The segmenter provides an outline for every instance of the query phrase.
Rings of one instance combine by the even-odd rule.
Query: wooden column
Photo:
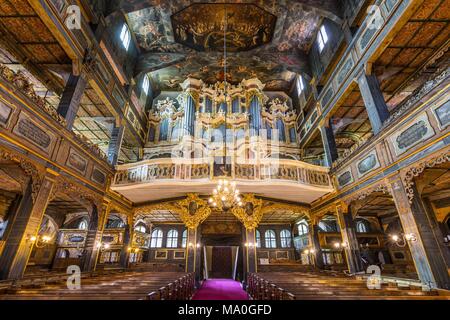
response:
[[[130,252],[129,250],[132,246],[132,235],[131,228],[132,230],[132,225],[127,224],[125,227],[123,242],[123,245],[120,256],[120,266],[126,269],[127,268],[129,267]]]
[[[414,187],[414,199],[410,202],[405,188],[400,175],[396,175],[390,179],[392,194],[402,226],[404,233],[408,235],[414,235],[415,240],[407,241],[420,281],[432,288],[438,288],[449,289],[449,279],[447,266],[436,240],[431,227],[423,203]]]
[[[364,71],[358,78],[358,84],[368,115],[372,128],[373,133],[376,134],[380,131],[384,121],[388,119],[390,115],[377,79],[375,75],[367,75]]]
[[[320,128],[323,145],[325,153],[325,156],[326,166],[331,167],[333,162],[338,159],[338,154],[334,135],[330,121],[331,120],[326,120],[326,124],[325,122]]]
[[[114,126],[114,127],[111,134],[111,139],[108,148],[108,160],[113,166],[117,165],[123,140],[125,128],[124,124],[120,126]]]
[[[33,236],[37,236],[43,216],[48,204],[55,181],[55,177],[52,173],[47,173],[38,189],[33,200],[33,180],[30,178],[24,193],[16,210],[12,217],[10,217],[6,232],[5,242],[0,261],[0,279],[18,279],[22,277],[24,273],[34,244],[29,240]]]
[[[319,230],[319,226],[315,223],[311,225],[310,232],[310,245],[313,250],[314,248],[314,255],[313,253],[314,259],[314,264],[316,268],[323,269],[324,267],[323,256],[320,244],[319,235],[318,237]]]
[[[101,249],[97,246],[102,242],[102,238],[104,227],[106,223],[110,208],[108,204],[103,204],[103,208],[98,209],[96,205],[93,205],[92,211],[90,217],[90,222],[85,245],[84,258],[82,269],[83,272],[95,271]]]
[[[201,251],[201,248],[197,248],[197,244],[199,243],[199,238],[198,227],[196,228],[188,228],[187,244],[186,251],[186,272],[196,272],[197,268],[195,267],[199,264],[201,264],[201,262],[198,258],[198,251],[202,252]]]
[[[72,129],[75,120],[80,104],[82,96],[86,87],[87,82],[82,76],[78,76],[71,74],[68,80],[66,85],[58,107],[57,112],[66,119],[68,130]]]
[[[338,205],[336,208],[336,212],[341,233],[343,242],[346,244],[345,249],[345,254],[348,267],[350,273],[355,273],[363,271],[363,267],[361,257],[358,240],[357,241],[355,226],[351,213],[348,208]]]
[[[252,228],[252,229],[245,228],[245,234],[246,244],[252,244],[250,245],[245,246],[245,252],[246,272],[248,273],[252,273],[257,272],[257,262],[256,233],[256,229]]]

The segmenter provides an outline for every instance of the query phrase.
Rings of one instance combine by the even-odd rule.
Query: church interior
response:
[[[450,0],[201,0],[0,0],[0,300],[373,300],[450,300],[450,51]]]

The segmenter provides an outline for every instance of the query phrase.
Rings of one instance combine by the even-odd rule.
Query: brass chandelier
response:
[[[231,180],[227,177],[219,179],[217,187],[213,191],[211,196],[208,201],[211,206],[220,210],[227,210],[235,206],[242,206],[242,200],[239,191],[236,187],[236,182]],[[224,89],[225,103],[227,103],[227,46],[226,42],[227,26],[227,17],[226,4],[224,7]],[[225,127],[224,148],[224,152],[223,161],[226,174],[228,176],[228,170],[226,170],[226,163],[227,159],[226,155],[227,149],[227,114],[228,108],[227,106],[224,118],[225,118]]]

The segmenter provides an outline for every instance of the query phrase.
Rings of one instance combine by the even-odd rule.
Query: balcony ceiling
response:
[[[120,186],[116,185],[111,187],[111,189],[120,193],[134,203],[141,204],[148,202],[165,200],[180,197],[185,197],[187,193],[196,193],[203,196],[209,196],[216,185],[215,181],[201,182],[184,182],[170,181],[166,182],[154,181],[153,182],[136,184],[137,185]],[[334,190],[330,187],[318,187],[301,184],[291,183],[286,183],[273,181],[269,182],[253,182],[236,180],[239,190],[243,193],[252,193],[262,197],[270,198],[300,203],[309,204],[320,197]]]
[[[222,26],[224,19],[225,5],[228,18],[228,27],[227,42],[230,53],[228,59],[230,81],[236,83],[246,79],[257,77],[266,84],[266,91],[287,91],[291,89],[296,73],[303,72],[309,73],[307,56],[323,17],[339,20],[337,13],[337,1],[331,0],[288,1],[276,0],[242,1],[227,1],[226,5],[222,1],[203,1],[199,3],[184,0],[164,1],[151,0],[135,1],[121,2],[121,9],[126,12],[127,19],[142,53],[136,72],[150,72],[153,84],[156,90],[174,90],[179,88],[179,84],[190,76],[211,84],[223,80],[223,35]]]

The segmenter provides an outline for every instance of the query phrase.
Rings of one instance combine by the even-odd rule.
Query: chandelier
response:
[[[236,187],[236,182],[225,179],[219,179],[217,187],[213,191],[212,195],[208,201],[212,207],[214,207],[220,210],[228,209],[236,205],[242,206],[242,201],[239,190]]]
[[[235,205],[242,206],[242,200],[239,191],[236,187],[236,182],[229,179],[230,178],[225,177],[220,179],[217,185],[208,201],[211,206],[220,210],[227,210],[235,206]],[[227,82],[227,46],[226,42],[227,26],[227,19],[226,4],[224,7],[224,91],[225,103],[227,103],[227,91],[228,87]],[[226,163],[227,159],[226,155],[227,149],[227,113],[226,111],[224,116],[225,120],[225,126],[224,149],[223,163],[224,165],[223,170],[228,177],[228,172]]]

